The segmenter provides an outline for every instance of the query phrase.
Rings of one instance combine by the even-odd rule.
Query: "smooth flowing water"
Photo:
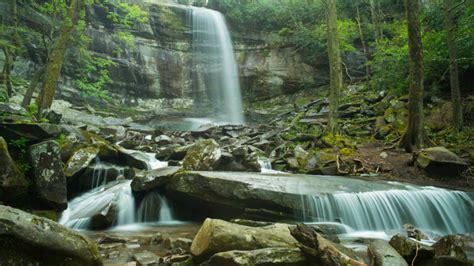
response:
[[[359,231],[363,230],[380,231],[403,228],[406,223],[412,224],[419,228],[431,230],[443,233],[465,233],[474,231],[473,223],[474,217],[474,204],[472,198],[466,193],[458,191],[452,191],[430,187],[407,190],[392,190],[354,193],[336,193],[323,196],[303,196],[303,202],[306,215],[304,221],[326,221],[343,223]]]
[[[137,221],[142,223],[147,222],[157,222],[160,224],[170,224],[178,222],[173,216],[171,208],[165,196],[160,195],[160,193],[156,191],[152,191],[147,194],[141,201],[138,208],[137,213]]]
[[[194,81],[194,88],[198,95],[205,93],[211,102],[216,122],[224,122],[234,124],[243,124],[244,120],[242,108],[242,102],[239,81],[238,71],[231,39],[225,20],[222,14],[216,11],[204,8],[196,7],[190,7],[192,19],[192,28],[193,32],[192,36]],[[202,98],[195,100],[202,101]]]

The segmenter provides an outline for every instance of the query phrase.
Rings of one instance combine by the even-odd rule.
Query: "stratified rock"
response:
[[[76,150],[66,163],[65,174],[68,179],[76,176],[83,172],[89,165],[97,156],[99,152],[99,149],[91,146],[92,147],[87,147]]]
[[[15,163],[12,159],[8,151],[8,147],[6,142],[1,136],[0,139],[0,197],[0,201],[4,201],[10,203],[14,203],[16,198],[25,194],[29,185],[22,172],[20,172]]]
[[[460,235],[447,235],[438,240],[435,244],[432,245],[435,251],[436,256],[448,256],[457,257],[461,259],[467,259],[467,256],[464,250],[464,243]]]
[[[58,136],[61,132],[61,127],[57,125],[46,123],[0,123],[0,136],[2,136],[6,139],[15,139],[24,138],[31,141],[36,142],[44,140],[50,138],[54,138]]]
[[[56,141],[48,140],[31,146],[29,152],[34,173],[35,182],[36,188],[39,198],[44,200],[54,207],[65,209],[67,206],[67,181],[64,172],[63,164],[60,157],[60,149],[59,145]]]
[[[230,223],[222,220],[206,219],[195,237],[191,246],[191,254],[199,261],[203,261],[216,253],[234,250],[249,250],[273,247],[280,247],[289,248],[296,247],[296,240],[291,236],[287,225],[283,224],[276,224],[263,227],[251,227]]]
[[[396,235],[392,237],[389,243],[409,264],[411,264],[416,255],[416,262],[417,262],[431,258],[435,255],[434,249],[426,245],[419,243],[416,241],[400,234],[396,234]]]
[[[306,258],[302,252],[297,248],[266,248],[262,249],[258,249],[249,251],[240,251],[236,250],[218,253],[214,255],[207,261],[200,265],[226,265],[230,266],[249,265],[264,265],[287,266],[285,265],[293,266],[308,265]]]
[[[173,175],[179,171],[180,167],[167,167],[148,171],[138,172],[133,179],[131,185],[133,192],[139,192],[152,190],[164,186],[169,180]]]
[[[99,253],[96,245],[86,237],[78,233],[68,229],[48,219],[26,213],[20,210],[0,205],[0,261],[8,265],[102,265]]]
[[[213,139],[207,139],[199,142],[188,150],[186,155],[183,161],[183,168],[187,170],[200,170],[202,171],[213,170],[217,168],[222,154],[219,144]]]
[[[408,264],[405,260],[390,244],[385,241],[381,240],[372,240],[368,246],[368,252],[371,257],[372,265],[377,266],[392,266],[390,265],[408,266]]]
[[[297,224],[299,225],[290,227],[291,235],[299,242],[298,246],[303,253],[313,262],[317,265],[326,265],[330,266],[343,265],[356,265],[361,266],[366,265],[361,258],[359,258],[355,252],[341,245],[332,242],[326,239],[316,232],[316,230],[309,226],[302,224]]]
[[[415,157],[415,162],[417,166],[423,169],[428,173],[436,176],[445,177],[459,176],[462,172],[466,170],[468,166],[468,164],[458,156],[444,147],[431,147],[423,150],[414,155]]]

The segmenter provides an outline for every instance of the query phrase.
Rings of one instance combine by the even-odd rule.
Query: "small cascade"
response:
[[[135,218],[135,202],[130,185],[132,180],[124,180],[122,181],[115,181],[98,187],[75,198],[68,203],[68,207],[63,213],[59,222],[61,224],[76,229],[86,229],[90,227],[91,217],[99,214],[104,215],[111,211],[118,211],[116,220],[111,222],[115,225],[121,225],[134,222]]]
[[[119,176],[124,176],[125,172],[125,167],[114,165],[109,163],[101,162],[98,160],[96,160],[96,164],[93,165],[92,181],[91,185],[91,189],[98,187],[105,184],[112,179],[113,180],[114,180]]]
[[[243,124],[244,120],[242,108],[242,103],[237,66],[230,35],[223,15],[216,11],[204,8],[196,7],[190,7],[192,19],[192,26],[193,34],[192,45],[193,49],[194,89],[197,94],[195,99],[202,104],[202,97],[209,97],[211,102],[216,122],[223,122],[235,124]]]
[[[171,209],[167,200],[165,196],[160,195],[158,191],[152,191],[147,194],[142,200],[139,205],[137,212],[137,222],[157,222],[161,224],[180,223],[173,217]]]
[[[258,162],[260,166],[260,172],[266,174],[278,174],[285,173],[280,171],[274,170],[273,171],[272,165],[270,159],[266,158],[260,158],[259,157]]]
[[[458,191],[451,191],[435,188],[425,188],[414,190],[395,190],[352,193],[339,193],[322,196],[303,196],[303,203],[304,221],[320,221],[339,222],[347,225],[357,230],[370,230],[375,231],[397,229],[403,228],[406,223],[412,224],[419,228],[445,233],[461,233],[472,232],[474,226],[471,222],[474,218],[474,204],[472,198],[466,193]]]

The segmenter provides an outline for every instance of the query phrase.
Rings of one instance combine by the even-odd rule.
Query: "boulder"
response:
[[[468,258],[467,257],[465,250],[464,252],[464,243],[462,237],[458,235],[447,235],[438,240],[436,243],[432,245],[435,251],[436,256],[450,256],[459,258],[464,260]]]
[[[37,193],[39,198],[45,201],[53,207],[64,209],[67,207],[67,181],[64,172],[63,164],[60,157],[60,149],[59,145],[56,141],[48,140],[31,146],[29,152],[34,173],[34,177]]]
[[[247,251],[236,250],[218,253],[213,255],[212,257],[201,265],[226,265],[230,266],[247,265],[267,265],[284,266],[289,265],[293,266],[308,265],[306,258],[302,252],[297,248],[265,248],[263,249],[259,249]]]
[[[83,172],[96,157],[99,153],[99,148],[90,146],[90,147],[81,148],[75,151],[69,159],[66,164],[65,170],[65,174],[68,179],[75,177]]]
[[[291,235],[287,225],[283,224],[277,224],[261,227],[250,227],[231,223],[221,220],[208,218],[204,222],[194,239],[191,246],[191,253],[197,261],[203,261],[215,254],[221,252],[235,250],[249,250],[273,247],[294,248],[297,242]]]
[[[173,139],[170,137],[166,135],[161,135],[154,138],[155,143],[161,146],[164,146],[173,143]]]
[[[160,261],[160,257],[153,253],[149,251],[142,251],[144,252],[137,253],[133,255],[133,259],[139,264],[137,265],[154,265],[159,263]]]
[[[26,194],[28,187],[29,183],[25,178],[23,174],[18,168],[15,163],[12,159],[9,153],[7,144],[5,140],[0,136],[0,196],[0,201],[4,201],[9,203],[15,203],[17,198],[22,196]]]
[[[50,138],[55,138],[60,134],[62,130],[60,126],[48,123],[0,123],[0,136],[2,136],[6,139],[11,140],[22,138],[26,139],[33,142],[38,142]]]
[[[50,220],[24,212],[20,210],[0,205],[0,260],[8,265],[102,265],[99,252],[97,246],[85,236],[64,227]]]
[[[369,243],[368,248],[368,252],[371,258],[372,265],[377,266],[388,266],[395,265],[404,266],[408,266],[408,264],[405,260],[390,244],[383,240],[374,240]]]
[[[464,171],[468,168],[468,164],[462,159],[458,156],[444,147],[432,147],[430,148],[424,149],[414,155],[414,160],[416,165],[424,170],[428,173],[434,176],[445,177],[449,177],[458,176]]]
[[[213,170],[217,168],[221,157],[222,153],[221,149],[219,145],[215,140],[211,139],[207,139],[199,142],[188,150],[184,158],[183,163],[183,168],[187,170],[198,170],[202,171]]]
[[[182,168],[178,167],[164,167],[166,168],[154,169],[156,170],[138,172],[133,179],[131,185],[133,192],[140,192],[149,191],[164,186],[174,174],[175,174]]]
[[[416,255],[416,259],[415,263],[424,260],[431,258],[435,255],[434,249],[431,247],[420,243],[414,240],[400,234],[395,234],[388,243],[411,265]]]

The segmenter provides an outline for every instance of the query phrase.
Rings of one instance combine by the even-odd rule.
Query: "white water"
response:
[[[195,7],[191,7],[192,17],[193,41],[193,67],[197,77],[195,80],[195,89],[199,92],[207,92],[211,99],[214,115],[218,122],[223,122],[235,124],[243,124],[244,120],[242,108],[242,103],[237,66],[229,32],[222,14],[216,11],[204,8]]]
[[[118,166],[108,163],[101,162],[97,159],[95,165],[93,165],[93,176],[92,180],[91,189],[95,188],[99,186],[104,185],[107,183],[107,179],[109,172],[111,169],[115,171],[116,171],[117,176],[123,176],[125,172],[125,167]]]
[[[280,171],[274,170],[272,168],[271,162],[269,159],[265,158],[260,158],[259,157],[258,162],[260,166],[260,172],[266,174],[276,174],[285,173]]]
[[[306,214],[305,221],[336,221],[347,225],[359,231],[367,230],[374,231],[380,231],[403,228],[403,224],[410,223],[419,228],[445,233],[461,233],[472,232],[474,225],[472,224],[474,212],[474,204],[472,199],[466,192],[452,191],[430,187],[416,190],[395,190],[352,193],[339,193],[322,196],[307,196],[303,197],[304,213]]]
[[[167,199],[156,191],[151,191],[142,199],[139,205],[137,212],[137,222],[157,222],[160,224],[166,224],[181,223],[173,217],[172,211]]]

